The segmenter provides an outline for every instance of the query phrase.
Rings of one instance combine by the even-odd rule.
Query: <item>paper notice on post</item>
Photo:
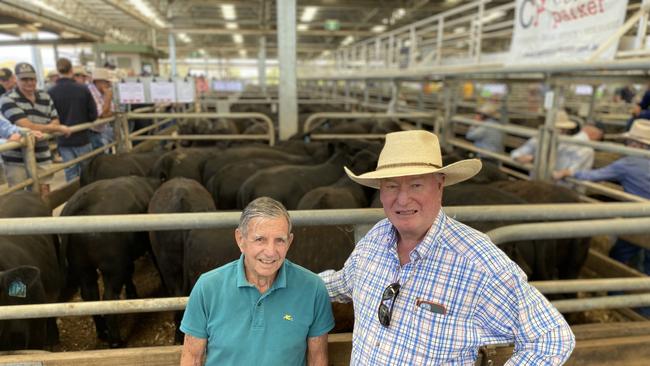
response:
[[[195,98],[195,87],[193,79],[184,80],[183,79],[176,81],[176,87],[177,103],[189,103],[194,102]]]
[[[151,97],[152,103],[172,103],[176,101],[176,93],[175,86],[173,82],[163,81],[157,81],[150,84]]]
[[[118,86],[119,100],[120,104],[138,104],[145,103],[145,97],[144,84],[137,82],[127,82],[123,83],[119,83]]]

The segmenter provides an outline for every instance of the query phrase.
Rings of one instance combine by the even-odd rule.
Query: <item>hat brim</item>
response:
[[[556,122],[554,126],[557,129],[572,129],[576,127],[577,125],[577,123],[572,121],[563,121],[561,122]]]
[[[620,135],[620,138],[632,140],[645,144],[650,145],[650,138],[643,138],[639,136],[633,135],[629,132],[627,132]]]
[[[16,78],[18,79],[29,78],[36,79],[36,73],[22,73],[20,74],[16,74]]]
[[[468,159],[453,163],[442,168],[438,169],[434,167],[418,167],[408,166],[388,168],[362,174],[357,176],[345,166],[344,169],[347,175],[354,181],[359,184],[369,187],[379,189],[381,179],[429,174],[433,173],[444,174],[445,178],[444,186],[449,186],[464,181],[473,177],[480,171],[482,164],[479,159]]]

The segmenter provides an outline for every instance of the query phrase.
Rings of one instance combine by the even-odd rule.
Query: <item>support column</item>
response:
[[[59,58],[59,55],[58,48],[57,44],[53,44],[53,50],[55,65]]]
[[[368,80],[364,80],[363,100],[364,105],[367,109],[367,105],[368,105],[370,101],[369,88]]]
[[[350,106],[349,102],[350,96],[350,82],[351,81],[347,80],[345,82],[345,87],[344,91],[345,95],[345,102],[344,107],[345,105],[345,110],[348,111],[350,110]]]
[[[266,95],[266,40],[265,36],[261,36],[259,39],[258,63],[258,82],[262,93]]]
[[[171,76],[174,77],[178,76],[177,71],[176,56],[176,52],[175,37],[174,33],[170,32],[168,37],[169,51],[169,61],[171,69]]]
[[[550,172],[554,169],[555,161],[552,151],[553,147],[551,145],[557,141],[556,131],[554,127],[556,116],[562,96],[562,88],[558,85],[553,85],[545,97],[545,104],[546,112],[545,123],[539,137],[537,151],[534,162],[534,172],[533,179],[546,180],[550,179]]]
[[[32,60],[32,64],[35,69],[37,77],[37,89],[44,89],[44,70],[41,53],[40,49],[38,45],[30,45]],[[29,39],[37,40],[38,38],[36,33],[32,33]]]
[[[592,84],[592,94],[590,98],[590,100],[589,107],[587,115],[587,121],[590,122],[595,122],[594,116],[597,90],[599,86],[598,84]]]
[[[296,76],[296,0],[285,0],[277,2],[278,48],[279,76],[280,76],[279,91],[280,106],[279,117],[279,136],[280,140],[286,140],[298,131],[297,99]]]

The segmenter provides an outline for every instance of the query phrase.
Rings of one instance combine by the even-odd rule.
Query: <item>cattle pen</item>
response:
[[[28,214],[27,204],[0,204],[0,366],[37,365],[178,365],[181,353],[179,323],[196,276],[223,264],[237,248],[232,237],[243,208],[255,197],[270,196],[288,207],[297,241],[286,258],[316,273],[341,267],[359,241],[386,215],[378,190],[361,188],[344,174],[344,166],[356,174],[378,169],[381,149],[389,132],[425,130],[438,136],[443,167],[463,159],[481,159],[483,168],[478,176],[458,186],[446,187],[441,198],[444,215],[478,230],[512,260],[567,321],[575,335],[576,347],[566,365],[648,365],[650,358],[650,175],[650,0],[221,0],[4,0],[0,4],[0,132],[19,127],[0,139],[0,203],[27,193],[42,203],[46,214]],[[35,293],[55,276],[24,243],[48,241],[57,256],[49,256],[62,278],[56,302]],[[351,364],[353,320],[328,337],[329,365]],[[508,365],[515,343],[483,345],[478,351],[477,366]],[[631,179],[578,179],[580,171],[600,171],[622,161],[642,166]],[[114,267],[91,266],[87,257],[70,254],[70,245],[107,260]],[[621,240],[636,251],[625,263],[612,252]],[[127,278],[115,296],[106,279],[117,272]],[[186,196],[161,194],[170,182],[184,188]],[[26,267],[39,273],[34,283],[17,278]],[[530,158],[522,159],[514,151],[534,142]],[[584,160],[579,168],[563,166],[568,157]],[[88,98],[56,91],[65,84]],[[23,167],[26,179],[15,182],[16,165]],[[92,269],[73,272],[74,259]],[[182,269],[165,273],[166,259]],[[649,125],[640,139],[634,127]],[[559,128],[562,115],[573,128]],[[100,330],[105,314],[113,323]],[[338,329],[341,316],[332,302]],[[595,138],[586,132],[592,127],[599,131]],[[53,320],[57,340],[50,339]],[[133,258],[136,246],[146,249]],[[185,255],[195,250],[193,263]],[[470,137],[481,129],[483,138]]]

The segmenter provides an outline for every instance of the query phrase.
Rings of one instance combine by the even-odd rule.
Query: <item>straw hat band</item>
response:
[[[386,169],[404,167],[433,167],[437,169],[443,168],[439,165],[434,164],[430,163],[421,162],[415,162],[413,163],[403,163],[387,164],[379,166],[377,166],[376,171],[383,170],[381,169]]]

